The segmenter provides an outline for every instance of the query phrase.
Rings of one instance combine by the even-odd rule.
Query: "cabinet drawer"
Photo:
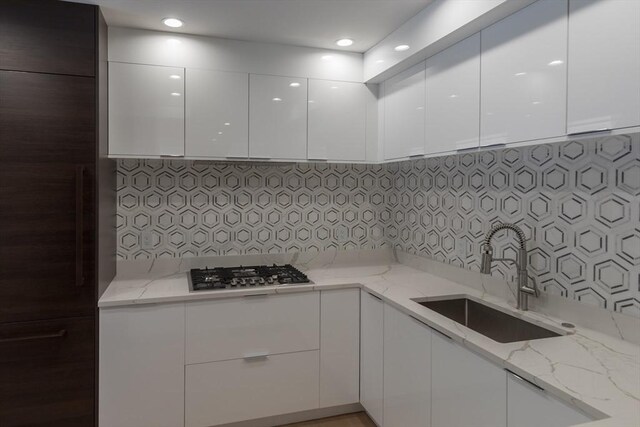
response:
[[[190,364],[235,359],[239,359],[252,354],[275,354],[319,349],[319,292],[305,292],[281,295],[257,296],[191,303],[186,306],[186,364]]]
[[[5,427],[29,426],[34,427],[81,427],[93,425],[94,415],[94,317],[0,324],[0,426]]]
[[[316,350],[251,359],[240,359],[186,366],[186,384],[185,407],[187,427],[204,427],[318,408],[319,404],[319,351]]]

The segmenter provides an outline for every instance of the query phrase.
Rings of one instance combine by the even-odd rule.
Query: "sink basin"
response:
[[[506,343],[562,336],[560,334],[528,322],[467,298],[457,298],[444,300],[429,301],[413,300],[423,306],[455,321],[467,327],[500,343]]]

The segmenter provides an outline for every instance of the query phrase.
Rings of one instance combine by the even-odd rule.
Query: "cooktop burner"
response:
[[[243,266],[227,268],[217,267],[219,268],[192,269],[189,274],[189,283],[191,291],[229,289],[275,285],[290,284],[310,283],[308,277],[293,266],[288,264],[279,266],[274,264],[271,266]]]

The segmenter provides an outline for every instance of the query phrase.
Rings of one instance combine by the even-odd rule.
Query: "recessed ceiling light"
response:
[[[516,76],[523,76],[527,74],[526,72],[519,72],[514,74]]]
[[[181,94],[177,92],[175,92],[171,93],[172,96],[176,96],[176,97],[181,95]]]
[[[225,122],[224,125],[226,126],[230,126],[231,123],[229,122]]]
[[[172,79],[181,79],[181,76],[179,75],[173,74],[175,75],[172,75],[168,76]]]
[[[549,66],[554,66],[559,65],[565,63],[561,60],[554,60],[548,63]]]
[[[354,42],[354,40],[348,38],[344,38],[336,41],[336,45],[340,46],[341,47],[346,47],[351,46]]]
[[[173,28],[178,28],[183,26],[183,22],[179,19],[175,18],[165,18],[161,21],[167,26]]]
[[[278,102],[282,101],[282,99],[277,97],[276,97],[271,99],[273,100],[271,101]]]
[[[408,50],[410,47],[409,45],[403,44],[395,47],[394,50],[399,52]]]
[[[300,87],[300,83],[296,82],[293,82],[288,86],[293,87]]]

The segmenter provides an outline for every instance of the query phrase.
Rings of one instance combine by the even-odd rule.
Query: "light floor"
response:
[[[375,425],[367,415],[363,412],[358,412],[360,413],[349,414],[304,422],[286,425],[281,427],[375,427]]]

